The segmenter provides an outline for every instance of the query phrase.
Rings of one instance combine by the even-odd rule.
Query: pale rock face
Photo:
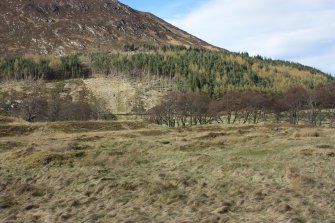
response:
[[[85,85],[86,89],[90,91],[95,99],[99,100],[103,105],[105,110],[111,113],[116,114],[141,113],[141,112],[137,110],[147,110],[153,107],[159,103],[164,94],[166,94],[167,89],[159,89],[155,87],[153,83],[140,82],[126,78],[120,77],[111,77],[107,78],[96,78],[88,79],[84,80]]]

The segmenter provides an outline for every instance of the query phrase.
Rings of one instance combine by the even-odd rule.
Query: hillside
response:
[[[199,39],[173,26],[151,14],[137,11],[117,1],[111,0],[73,0],[69,1],[59,0],[33,0],[29,1],[25,0],[2,0],[0,3],[0,55],[13,54],[52,54],[61,55],[72,52],[86,52],[103,50],[108,51],[117,49],[121,49],[123,45],[128,43],[145,44],[173,44],[212,48],[214,47]]]
[[[181,46],[166,46],[156,47],[147,45],[142,47],[135,47],[131,52],[123,53],[102,53],[92,54],[90,64],[93,74],[103,74],[109,76],[120,75],[126,75],[143,79],[156,79],[161,82],[168,83],[173,87],[182,90],[205,93],[215,98],[222,96],[225,93],[231,91],[258,91],[272,93],[282,92],[288,89],[299,86],[307,88],[314,88],[321,84],[325,84],[331,81],[333,78],[319,70],[299,64],[286,61],[274,60],[258,56],[252,57],[245,53],[237,53],[217,51],[195,48],[188,48]]]
[[[245,53],[235,53],[223,51],[216,51],[200,48],[188,48],[184,46],[166,45],[162,46],[126,44],[123,49],[115,52],[89,52],[58,57],[52,56],[31,55],[14,57],[9,56],[0,58],[0,80],[14,80],[29,79],[38,80],[43,79],[48,81],[53,80],[63,80],[77,78],[90,78],[98,76],[127,78],[140,84],[151,82],[155,82],[156,87],[187,91],[199,92],[207,94],[212,98],[218,98],[227,92],[236,91],[254,91],[270,93],[281,93],[291,88],[302,87],[309,89],[331,82],[333,78],[319,70],[299,64],[283,61],[264,58],[260,56],[252,57]]]
[[[5,0],[0,2],[0,80],[37,79],[57,80],[84,77],[92,77],[92,75],[124,75],[143,80],[145,78],[161,83],[161,88],[169,87],[174,89],[201,92],[214,97],[219,97],[227,91],[243,91],[282,92],[292,87],[301,86],[307,88],[314,88],[318,85],[328,83],[332,78],[328,75],[316,69],[298,64],[282,61],[267,59],[260,56],[251,57],[246,53],[233,53],[213,46],[173,26],[151,14],[137,11],[117,1],[109,0],[73,0],[69,1],[57,0],[43,0],[19,1]]]

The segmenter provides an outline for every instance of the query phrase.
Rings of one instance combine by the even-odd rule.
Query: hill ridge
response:
[[[166,44],[185,45],[195,47],[203,47],[211,49],[219,49],[207,43],[172,25],[152,14],[135,10],[124,4],[113,0],[72,0],[68,1],[60,0],[32,0],[28,1],[24,0],[19,1],[7,0],[3,0],[0,4],[0,14],[2,18],[0,20],[0,51],[1,55],[14,54],[20,55],[25,54],[55,54],[61,55],[73,52],[92,51],[102,50],[107,51],[122,49],[123,45],[128,43],[143,44]]]

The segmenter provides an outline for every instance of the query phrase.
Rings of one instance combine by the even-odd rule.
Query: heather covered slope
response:
[[[2,117],[0,127],[0,222],[251,222],[333,222],[335,205],[334,147],[335,141],[333,129],[315,129],[282,125],[236,126],[229,127],[213,125],[179,129],[169,129],[150,125],[140,122],[64,122],[28,124],[19,120]]]
[[[57,0],[14,0],[4,0],[0,2],[0,51],[1,55],[8,54],[62,54],[72,52],[85,51],[108,50],[120,49],[125,43],[150,44],[175,44],[202,47],[215,48],[210,45],[187,33],[173,26],[151,14],[137,11],[117,1],[109,0],[73,0],[69,1]]]

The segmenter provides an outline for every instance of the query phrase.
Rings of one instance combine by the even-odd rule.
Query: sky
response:
[[[121,2],[141,11],[150,12],[178,27],[214,45],[236,52],[247,52],[251,55],[261,55],[268,58],[287,60],[300,63],[317,68],[335,76],[335,4],[334,0],[168,0],[120,0]]]

